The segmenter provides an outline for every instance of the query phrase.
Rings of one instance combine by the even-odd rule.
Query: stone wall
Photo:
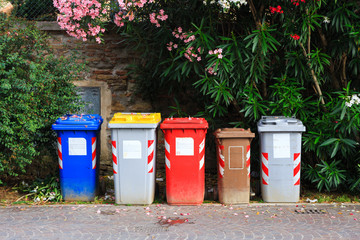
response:
[[[142,99],[141,94],[135,94],[135,80],[130,78],[128,74],[127,66],[136,59],[136,54],[132,52],[124,45],[116,32],[107,32],[104,37],[105,43],[99,44],[92,42],[83,42],[67,35],[65,31],[61,30],[58,26],[56,22],[38,22],[38,26],[43,30],[47,32],[50,37],[50,44],[54,48],[58,55],[66,55],[72,52],[79,54],[79,61],[86,62],[87,70],[83,80],[75,82],[76,85],[84,87],[99,87],[101,96],[101,115],[104,119],[101,132],[101,140],[100,175],[112,175],[112,153],[110,131],[107,126],[114,113],[119,112],[162,112],[162,119],[167,116],[170,111],[168,106],[174,106],[173,97],[163,93],[159,94],[157,101],[153,104],[149,101]],[[164,141],[162,132],[158,130],[158,139],[156,168],[162,172],[156,175],[163,176],[165,168],[164,153]],[[212,169],[216,169],[216,157],[214,151],[214,144],[208,136],[205,167]],[[190,91],[187,96],[188,102],[182,107],[187,108],[194,108],[194,103]]]
[[[87,87],[100,87],[101,115],[104,119],[101,132],[101,139],[100,174],[105,175],[112,174],[112,162],[110,132],[107,126],[114,113],[119,112],[153,112],[153,108],[150,102],[142,99],[139,95],[135,94],[135,81],[129,77],[127,68],[128,64],[133,62],[136,58],[134,53],[129,51],[124,45],[116,32],[107,32],[104,37],[105,43],[99,44],[92,42],[83,42],[67,35],[65,31],[61,30],[58,26],[56,22],[37,22],[38,26],[49,35],[51,45],[55,50],[58,55],[66,55],[72,52],[78,54],[79,61],[86,63],[87,69],[83,80],[75,82],[76,86]],[[158,162],[161,162],[163,156],[158,154]],[[161,132],[158,136],[162,137]]]

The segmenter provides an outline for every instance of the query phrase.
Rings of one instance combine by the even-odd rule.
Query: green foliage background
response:
[[[51,129],[51,124],[61,115],[77,109],[74,101],[78,98],[72,81],[79,75],[82,67],[74,64],[74,60],[67,58],[54,56],[48,45],[46,36],[32,24],[14,19],[1,17],[0,22],[0,144],[0,171],[1,179],[11,176],[15,176],[25,171],[26,166],[33,161],[38,160],[40,152],[47,150],[56,154],[54,146],[56,136]]]
[[[359,94],[360,46],[359,1],[348,1],[308,0],[296,6],[292,1],[248,0],[246,5],[238,6],[233,5],[225,11],[217,4],[210,4],[211,1],[189,0],[182,1],[168,0],[160,0],[141,8],[134,9],[135,21],[129,22],[121,31],[127,42],[137,50],[145,60],[132,68],[138,79],[139,91],[145,96],[156,98],[159,92],[166,91],[177,98],[172,108],[175,115],[190,115],[203,116],[211,122],[212,129],[219,127],[226,127],[233,122],[237,127],[250,128],[257,133],[256,124],[262,115],[275,115],[294,116],[301,120],[307,128],[307,132],[303,134],[302,175],[303,183],[307,181],[319,190],[339,190],[360,191],[359,152],[359,134],[360,120],[358,103],[348,107],[351,96]],[[151,12],[159,12],[161,8],[170,17],[158,27],[146,20]],[[176,38],[171,32],[181,26],[184,32],[195,36],[195,40],[187,43]],[[185,54],[192,47],[200,50],[201,61],[186,59]],[[190,109],[181,109],[186,103],[184,95],[190,96],[194,107]],[[211,51],[219,48],[223,49],[222,59],[208,53]],[[270,7],[280,6],[284,13],[271,13]],[[166,48],[171,41],[179,47],[170,51]],[[259,152],[252,152],[252,163],[256,163]],[[211,67],[216,71],[216,75],[208,74]],[[253,170],[258,171],[260,165],[252,164]],[[292,38],[294,34],[299,35],[299,41]]]

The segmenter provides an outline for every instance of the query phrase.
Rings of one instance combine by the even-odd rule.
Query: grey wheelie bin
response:
[[[260,146],[261,172],[260,176],[262,197],[265,202],[298,202],[300,195],[300,177],[301,155],[301,142],[302,132],[305,132],[305,127],[300,120],[293,118],[295,117],[273,116],[263,116],[261,120],[258,123],[258,129],[260,140]]]

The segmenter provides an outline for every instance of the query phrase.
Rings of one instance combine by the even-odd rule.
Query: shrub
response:
[[[75,88],[72,82],[82,68],[76,65],[73,60],[62,57],[56,57],[48,47],[47,39],[45,35],[31,24],[11,18],[11,19],[1,18],[0,23],[0,116],[0,171],[2,178],[8,176],[15,176],[24,171],[26,165],[30,164],[39,154],[42,148],[51,148],[55,142],[55,136],[51,129],[51,125],[56,118],[77,108],[73,101],[77,98]]]
[[[228,122],[236,122],[236,126],[251,127],[256,133],[256,124],[262,115],[276,115],[295,116],[302,120],[308,131],[303,136],[303,166],[309,165],[304,174],[320,190],[325,189],[330,190],[337,189],[360,190],[358,165],[360,161],[358,156],[360,119],[359,110],[359,82],[360,57],[359,6],[358,1],[296,0],[218,0],[188,0],[184,1],[166,0],[139,0],[127,1],[119,0],[117,6],[112,6],[114,23],[121,27],[120,31],[126,42],[130,43],[141,53],[144,60],[134,68],[143,96],[155,96],[164,89],[172,91],[178,100],[190,90],[195,93],[198,104],[191,109],[201,109],[200,114],[212,122],[222,122],[216,127],[226,127]],[[83,26],[86,21],[97,23],[88,16],[78,20]],[[174,107],[177,113],[184,114],[180,107]],[[335,172],[338,177],[328,180]],[[252,160],[256,160],[256,154],[252,154]],[[214,121],[214,119],[224,119],[227,121]],[[68,4],[75,0],[67,0]],[[73,21],[73,26],[79,23]]]

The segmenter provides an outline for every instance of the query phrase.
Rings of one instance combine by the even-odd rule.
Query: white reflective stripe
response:
[[[247,150],[246,157],[246,159],[248,167],[247,168],[249,178],[250,176],[250,147],[248,152]]]
[[[224,159],[225,161],[223,154],[221,152],[221,147],[224,147],[222,146],[220,147],[219,145],[218,149],[219,163],[219,169],[220,177],[223,177],[224,175],[224,167],[223,169],[222,165],[225,166],[225,162]]]
[[[95,150],[96,152],[96,140],[97,142],[96,137],[92,145],[92,157],[93,155],[92,164],[92,169],[95,169],[96,165],[96,154]],[[95,153],[95,157],[94,154],[94,152]]]
[[[298,171],[298,173],[294,176],[293,180],[293,184],[296,184],[300,178],[300,171]]]
[[[203,156],[200,161],[199,168],[200,171],[204,165],[204,156]]]
[[[154,164],[154,142],[156,141],[152,140],[149,140],[148,143],[151,142],[150,146],[148,146],[148,172],[149,173],[152,173],[153,171],[151,172],[152,168],[153,170]],[[149,159],[150,158],[151,156],[151,159]]]
[[[115,142],[116,145],[116,142],[114,140],[112,143],[112,147],[113,161],[113,168],[114,174],[117,174],[118,169],[117,168],[117,163],[118,159],[117,158],[117,154],[116,147],[114,147],[114,142]]]
[[[165,155],[165,161],[166,165],[170,170],[170,162],[166,156]]]
[[[150,155],[154,150],[154,140],[152,143],[148,148],[148,155]]]
[[[170,146],[165,139],[165,148],[168,153],[170,153]]]
[[[58,147],[58,152],[59,150],[58,155],[58,160],[60,169],[63,169],[62,154],[62,144],[61,146],[60,142],[58,137],[57,143]],[[60,155],[61,153],[61,157]]]
[[[57,142],[58,149],[62,154],[62,146],[59,141],[59,139]]]
[[[219,156],[222,162],[225,162],[224,156],[220,151],[222,150],[219,149]]]
[[[224,176],[224,169],[219,163],[219,171],[221,176]]]
[[[299,169],[297,173],[294,175],[293,179],[293,183],[295,184],[299,181],[300,177],[300,170],[299,164],[300,166],[300,158],[301,160],[300,153],[297,158],[294,161],[294,174],[295,172],[295,168],[299,167],[299,168]]]
[[[199,146],[199,153],[200,153],[204,150],[205,144],[205,139],[204,139]]]
[[[152,162],[148,163],[148,173],[152,170],[154,165],[154,161],[150,161]]]
[[[269,178],[268,174],[267,176],[269,170],[268,167],[268,161],[262,154],[262,164],[266,167],[267,171],[267,175],[266,173],[263,168],[262,166],[262,179],[266,182],[264,183],[269,184]]]

